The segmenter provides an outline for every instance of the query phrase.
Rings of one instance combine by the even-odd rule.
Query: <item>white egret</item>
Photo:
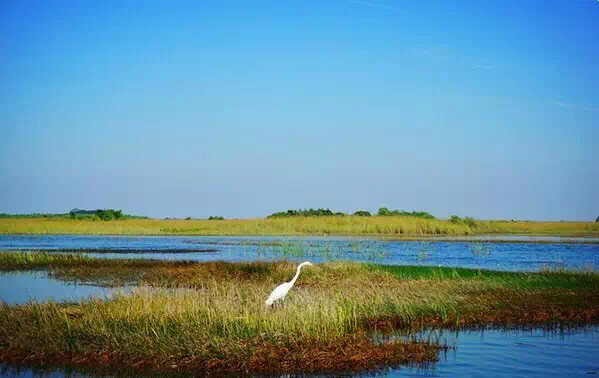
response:
[[[283,300],[298,278],[300,274],[300,271],[303,266],[308,266],[313,265],[311,262],[307,261],[297,266],[297,271],[295,275],[291,281],[283,283],[275,288],[265,302],[266,307],[269,307],[273,305],[275,301]]]

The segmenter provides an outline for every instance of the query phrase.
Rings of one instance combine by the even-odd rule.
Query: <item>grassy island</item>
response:
[[[427,327],[446,327],[455,328],[489,326],[580,324],[598,323],[599,319],[599,275],[595,272],[550,271],[535,273],[521,273],[432,267],[390,266],[344,262],[319,264],[305,269],[286,300],[273,310],[264,308],[264,300],[276,285],[290,279],[296,264],[282,261],[241,263],[98,259],[76,254],[15,253],[0,253],[0,271],[46,269],[56,279],[107,286],[136,285],[132,292],[117,294],[107,300],[91,299],[75,303],[30,303],[18,306],[0,305],[0,362],[123,368],[141,371],[212,374],[328,373],[372,370],[400,364],[435,361],[441,345],[412,341],[375,342],[368,336],[374,328],[382,332],[417,330]]]

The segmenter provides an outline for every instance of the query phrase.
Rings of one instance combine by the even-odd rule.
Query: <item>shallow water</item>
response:
[[[26,272],[12,272],[0,274],[0,302],[4,302],[10,305],[22,304],[31,300],[40,301],[46,301],[50,300],[59,301],[75,301],[91,297],[95,297],[104,298],[109,296],[114,290],[104,288],[90,285],[70,283],[54,279],[48,276],[47,272],[37,271],[28,271]]]
[[[550,332],[537,329],[504,331],[500,330],[468,331],[457,332],[451,331],[434,331],[432,337],[455,347],[441,354],[438,362],[427,366],[392,369],[376,375],[387,378],[406,377],[522,377],[530,378],[539,377],[585,377],[597,375],[599,367],[599,327],[592,326],[582,329],[562,332]],[[17,371],[14,367],[0,364],[0,377],[28,378],[39,377],[61,378],[66,377],[92,377],[73,370],[36,371],[25,368]],[[119,377],[112,373],[110,377]],[[344,375],[345,378],[353,375]]]
[[[514,242],[454,241],[395,241],[337,237],[215,237],[181,236],[128,236],[30,235],[22,236],[0,235],[0,250],[44,250],[75,249],[102,249],[102,253],[89,253],[104,258],[143,258],[177,260],[213,261],[217,260],[242,261],[287,259],[296,261],[307,260],[318,262],[335,259],[366,261],[388,264],[464,267],[519,271],[534,271],[545,268],[562,268],[599,270],[599,244],[568,243],[563,241],[552,243],[546,241],[542,243],[521,241]],[[199,249],[215,249],[215,252],[190,252]],[[118,249],[120,253],[105,253],[111,249]],[[189,250],[189,254],[180,252]]]
[[[427,368],[406,368],[390,371],[386,377],[524,377],[580,377],[599,373],[599,327],[592,326],[582,329],[560,332],[536,329],[528,330],[493,330],[453,332],[449,331],[437,331],[432,334],[432,339],[438,338],[449,346],[455,345],[455,349],[451,349],[440,357],[439,362]]]
[[[477,241],[520,242],[553,242],[576,243],[599,243],[599,237],[574,237],[564,236],[542,235],[472,235],[470,236],[456,236],[432,237],[429,239],[436,240],[461,241]]]

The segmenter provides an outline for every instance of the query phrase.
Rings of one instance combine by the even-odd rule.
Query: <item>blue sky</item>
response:
[[[289,208],[324,207],[342,211],[375,210],[382,206],[408,210],[426,210],[442,218],[452,214],[501,219],[594,220],[599,214],[599,2],[593,0],[561,1],[428,1],[354,0],[309,1],[72,1],[0,1],[0,212],[61,212],[76,208],[122,208],[125,212],[155,216],[202,216],[254,217]]]

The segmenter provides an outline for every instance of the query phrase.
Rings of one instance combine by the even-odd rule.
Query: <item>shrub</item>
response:
[[[103,221],[107,221],[120,219],[124,216],[123,215],[121,210],[107,209],[97,209],[95,213],[95,217]]]
[[[326,209],[322,208],[316,209],[311,208],[309,209],[300,209],[296,210],[290,209],[285,212],[279,212],[271,214],[266,218],[280,218],[285,217],[306,216],[321,216],[344,215],[341,213],[333,213],[330,209],[326,208]]]
[[[95,217],[98,210],[85,210],[74,208],[76,209],[72,209],[69,213],[69,217],[72,219],[93,218]]]
[[[383,207],[381,208],[380,208],[377,214],[380,216],[410,216],[422,218],[427,219],[435,219],[435,217],[431,214],[427,212],[423,211],[414,211],[410,212],[402,210],[390,210],[387,208]]]
[[[475,222],[474,218],[470,217],[465,217],[464,220],[464,224],[465,224],[472,228],[476,228],[477,226],[476,222]]]
[[[476,228],[477,224],[474,218],[470,217],[468,217],[462,218],[456,215],[451,215],[448,221],[454,224],[464,224],[470,227],[471,228]]]
[[[382,207],[381,209],[380,207],[377,214],[380,216],[387,216],[391,215],[391,212],[386,207]]]
[[[224,220],[224,217],[220,216],[211,216],[207,219],[210,220]]]
[[[367,211],[361,210],[354,212],[354,214],[352,215],[359,216],[363,216],[370,217],[371,215],[371,213]]]

